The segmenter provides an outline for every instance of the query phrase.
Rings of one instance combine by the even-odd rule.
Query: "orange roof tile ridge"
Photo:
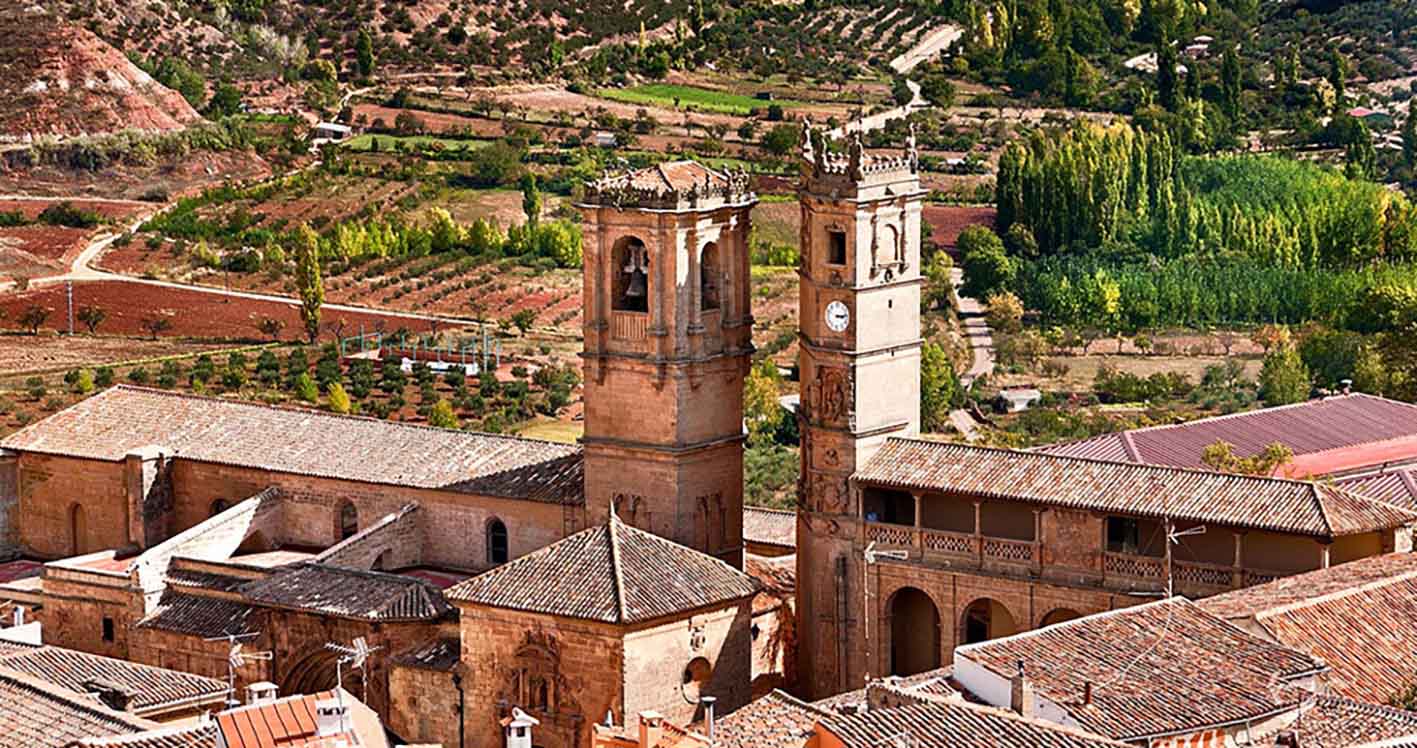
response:
[[[1259,609],[1247,615],[1257,621],[1289,613],[1293,611],[1320,605],[1325,603],[1368,592],[1411,580],[1417,579],[1417,569],[1392,576],[1373,580],[1357,585],[1329,592],[1324,594],[1287,603],[1270,608]]]
[[[614,594],[619,622],[625,622],[629,618],[626,608],[624,582],[620,561],[619,540],[619,529],[623,526],[612,508],[607,526],[608,536],[608,550],[614,586]]]

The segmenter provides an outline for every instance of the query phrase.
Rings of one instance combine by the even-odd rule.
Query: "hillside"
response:
[[[123,53],[88,31],[59,19],[37,7],[0,10],[0,38],[7,40],[0,47],[0,97],[7,105],[0,109],[0,139],[24,141],[47,136],[66,137],[107,133],[128,129],[147,131],[173,131],[200,120],[199,116],[179,94],[164,87],[134,65]]]

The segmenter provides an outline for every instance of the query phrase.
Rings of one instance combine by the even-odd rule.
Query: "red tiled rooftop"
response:
[[[20,579],[37,576],[42,572],[44,562],[26,559],[17,559],[0,564],[0,585]]]

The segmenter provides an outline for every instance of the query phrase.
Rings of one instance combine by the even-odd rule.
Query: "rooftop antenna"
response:
[[[226,641],[229,646],[227,661],[227,680],[228,692],[226,702],[228,709],[240,705],[235,696],[236,691],[235,684],[236,671],[247,662],[262,661],[270,661],[273,657],[273,653],[260,651],[248,652],[244,651],[241,640],[253,638],[259,636],[261,632],[251,632],[243,634],[229,634],[223,637],[208,638],[204,640],[209,642]]]
[[[1207,531],[1204,525],[1197,526],[1178,531],[1169,515],[1164,520],[1164,526],[1166,537],[1165,553],[1166,579],[1166,598],[1174,597],[1174,582],[1172,546],[1179,544],[1181,538],[1203,534]]]
[[[343,705],[342,698],[343,687],[342,674],[343,666],[347,664],[361,673],[361,698],[367,698],[367,670],[366,665],[370,654],[383,647],[370,647],[364,637],[360,636],[355,638],[349,646],[332,643],[325,644],[326,649],[341,655],[337,660],[337,695]]]
[[[865,680],[870,681],[870,668],[872,651],[870,641],[870,623],[872,616],[870,600],[869,575],[869,568],[879,560],[883,558],[901,561],[909,560],[909,552],[904,550],[887,550],[879,551],[875,550],[876,543],[872,541],[863,552],[863,609],[862,614],[865,645],[867,654]]]

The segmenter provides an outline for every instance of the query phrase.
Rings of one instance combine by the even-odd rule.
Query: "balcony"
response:
[[[866,522],[866,542],[873,542],[881,549],[893,548],[910,550],[926,561],[933,561],[952,566],[967,565],[975,568],[996,567],[1038,570],[1041,558],[1038,542],[995,537],[887,523]]]
[[[637,342],[646,340],[647,336],[649,317],[648,313],[638,312],[614,311],[611,315],[611,336],[613,340]]]
[[[1286,576],[1280,572],[1244,569],[1232,566],[1181,560],[1172,560],[1173,587],[1179,594],[1206,595],[1266,582]],[[1107,552],[1103,554],[1103,584],[1108,587],[1131,590],[1164,591],[1166,584],[1166,565],[1163,557]]]

